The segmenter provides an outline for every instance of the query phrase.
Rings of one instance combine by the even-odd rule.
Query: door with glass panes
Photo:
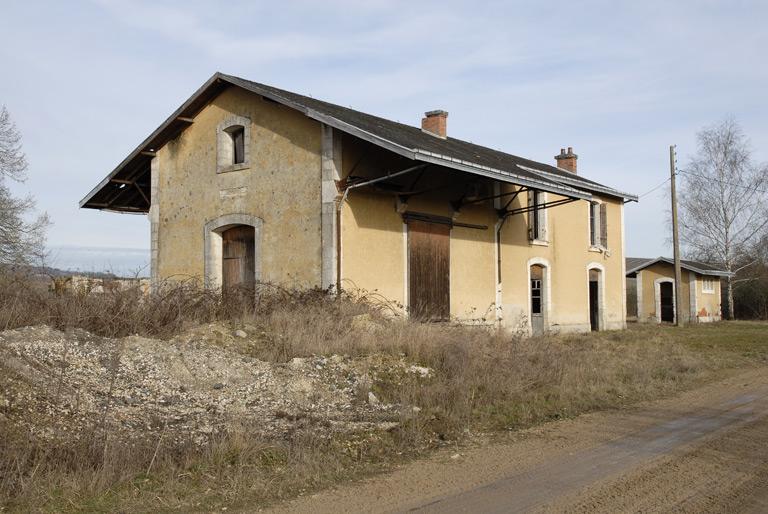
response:
[[[534,336],[543,334],[544,330],[546,313],[545,290],[544,285],[545,275],[543,266],[537,265],[533,265],[530,269],[530,317],[532,333]]]

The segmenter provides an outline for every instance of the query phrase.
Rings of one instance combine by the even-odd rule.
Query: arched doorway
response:
[[[600,279],[601,271],[598,269],[589,269],[588,274],[589,300],[589,318],[591,331],[596,331],[600,330],[601,310],[601,305],[600,297],[601,293],[600,288]]]
[[[234,288],[252,288],[255,284],[255,230],[253,226],[241,225],[236,225],[221,232],[222,244],[222,286],[225,291]]]
[[[667,281],[659,283],[659,293],[660,321],[665,322],[674,323],[675,319],[674,290],[673,282]]]
[[[240,286],[245,287],[251,287],[261,279],[261,228],[263,223],[260,218],[245,214],[227,214],[211,220],[206,223],[204,229],[204,275],[206,287],[217,289]]]
[[[546,326],[547,306],[546,296],[547,292],[546,283],[546,268],[540,264],[534,264],[529,267],[530,282],[529,292],[530,296],[530,313],[531,333],[535,336],[543,334]]]

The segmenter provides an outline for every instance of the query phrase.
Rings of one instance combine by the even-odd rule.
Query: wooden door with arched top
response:
[[[222,232],[222,285],[225,290],[235,287],[253,287],[255,282],[255,229],[251,226],[240,225],[228,229]]]

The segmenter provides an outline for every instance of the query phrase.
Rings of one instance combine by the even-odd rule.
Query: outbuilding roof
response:
[[[217,72],[159,127],[130,154],[80,202],[80,207],[124,211],[144,212],[149,205],[149,164],[156,150],[177,136],[193,122],[194,116],[227,87],[236,86],[297,110],[309,117],[413,160],[437,165],[558,194],[572,198],[589,199],[593,193],[622,199],[626,201],[637,201],[637,196],[623,192],[553,166],[450,137],[443,139],[427,133],[420,128],[393,121],[288,91]]]
[[[689,260],[681,260],[681,268],[700,274],[713,276],[724,277],[733,276],[733,273],[726,271],[720,266],[713,264]],[[662,262],[674,266],[674,259],[666,257],[646,258],[628,257],[626,260],[626,274],[628,275],[646,268],[654,264]]]

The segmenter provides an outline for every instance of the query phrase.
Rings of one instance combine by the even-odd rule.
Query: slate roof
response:
[[[288,91],[222,73],[216,73],[108,176],[79,203],[82,208],[105,208],[101,202],[117,194],[114,184],[109,184],[113,179],[132,180],[146,174],[151,157],[148,153],[157,149],[175,137],[189,125],[184,119],[192,118],[213,98],[230,85],[237,86],[293,108],[318,121],[414,160],[435,164],[520,185],[528,186],[574,198],[589,199],[593,193],[619,198],[629,201],[637,201],[637,196],[623,192],[553,166],[450,137],[443,139],[427,133],[416,127],[393,121]],[[138,198],[139,191],[125,198]]]
[[[733,276],[733,274],[725,270],[720,266],[713,264],[683,259],[681,262],[681,268],[704,275],[724,277]],[[668,257],[646,258],[628,257],[626,260],[626,274],[634,273],[659,262],[663,262],[674,266],[674,260]]]

